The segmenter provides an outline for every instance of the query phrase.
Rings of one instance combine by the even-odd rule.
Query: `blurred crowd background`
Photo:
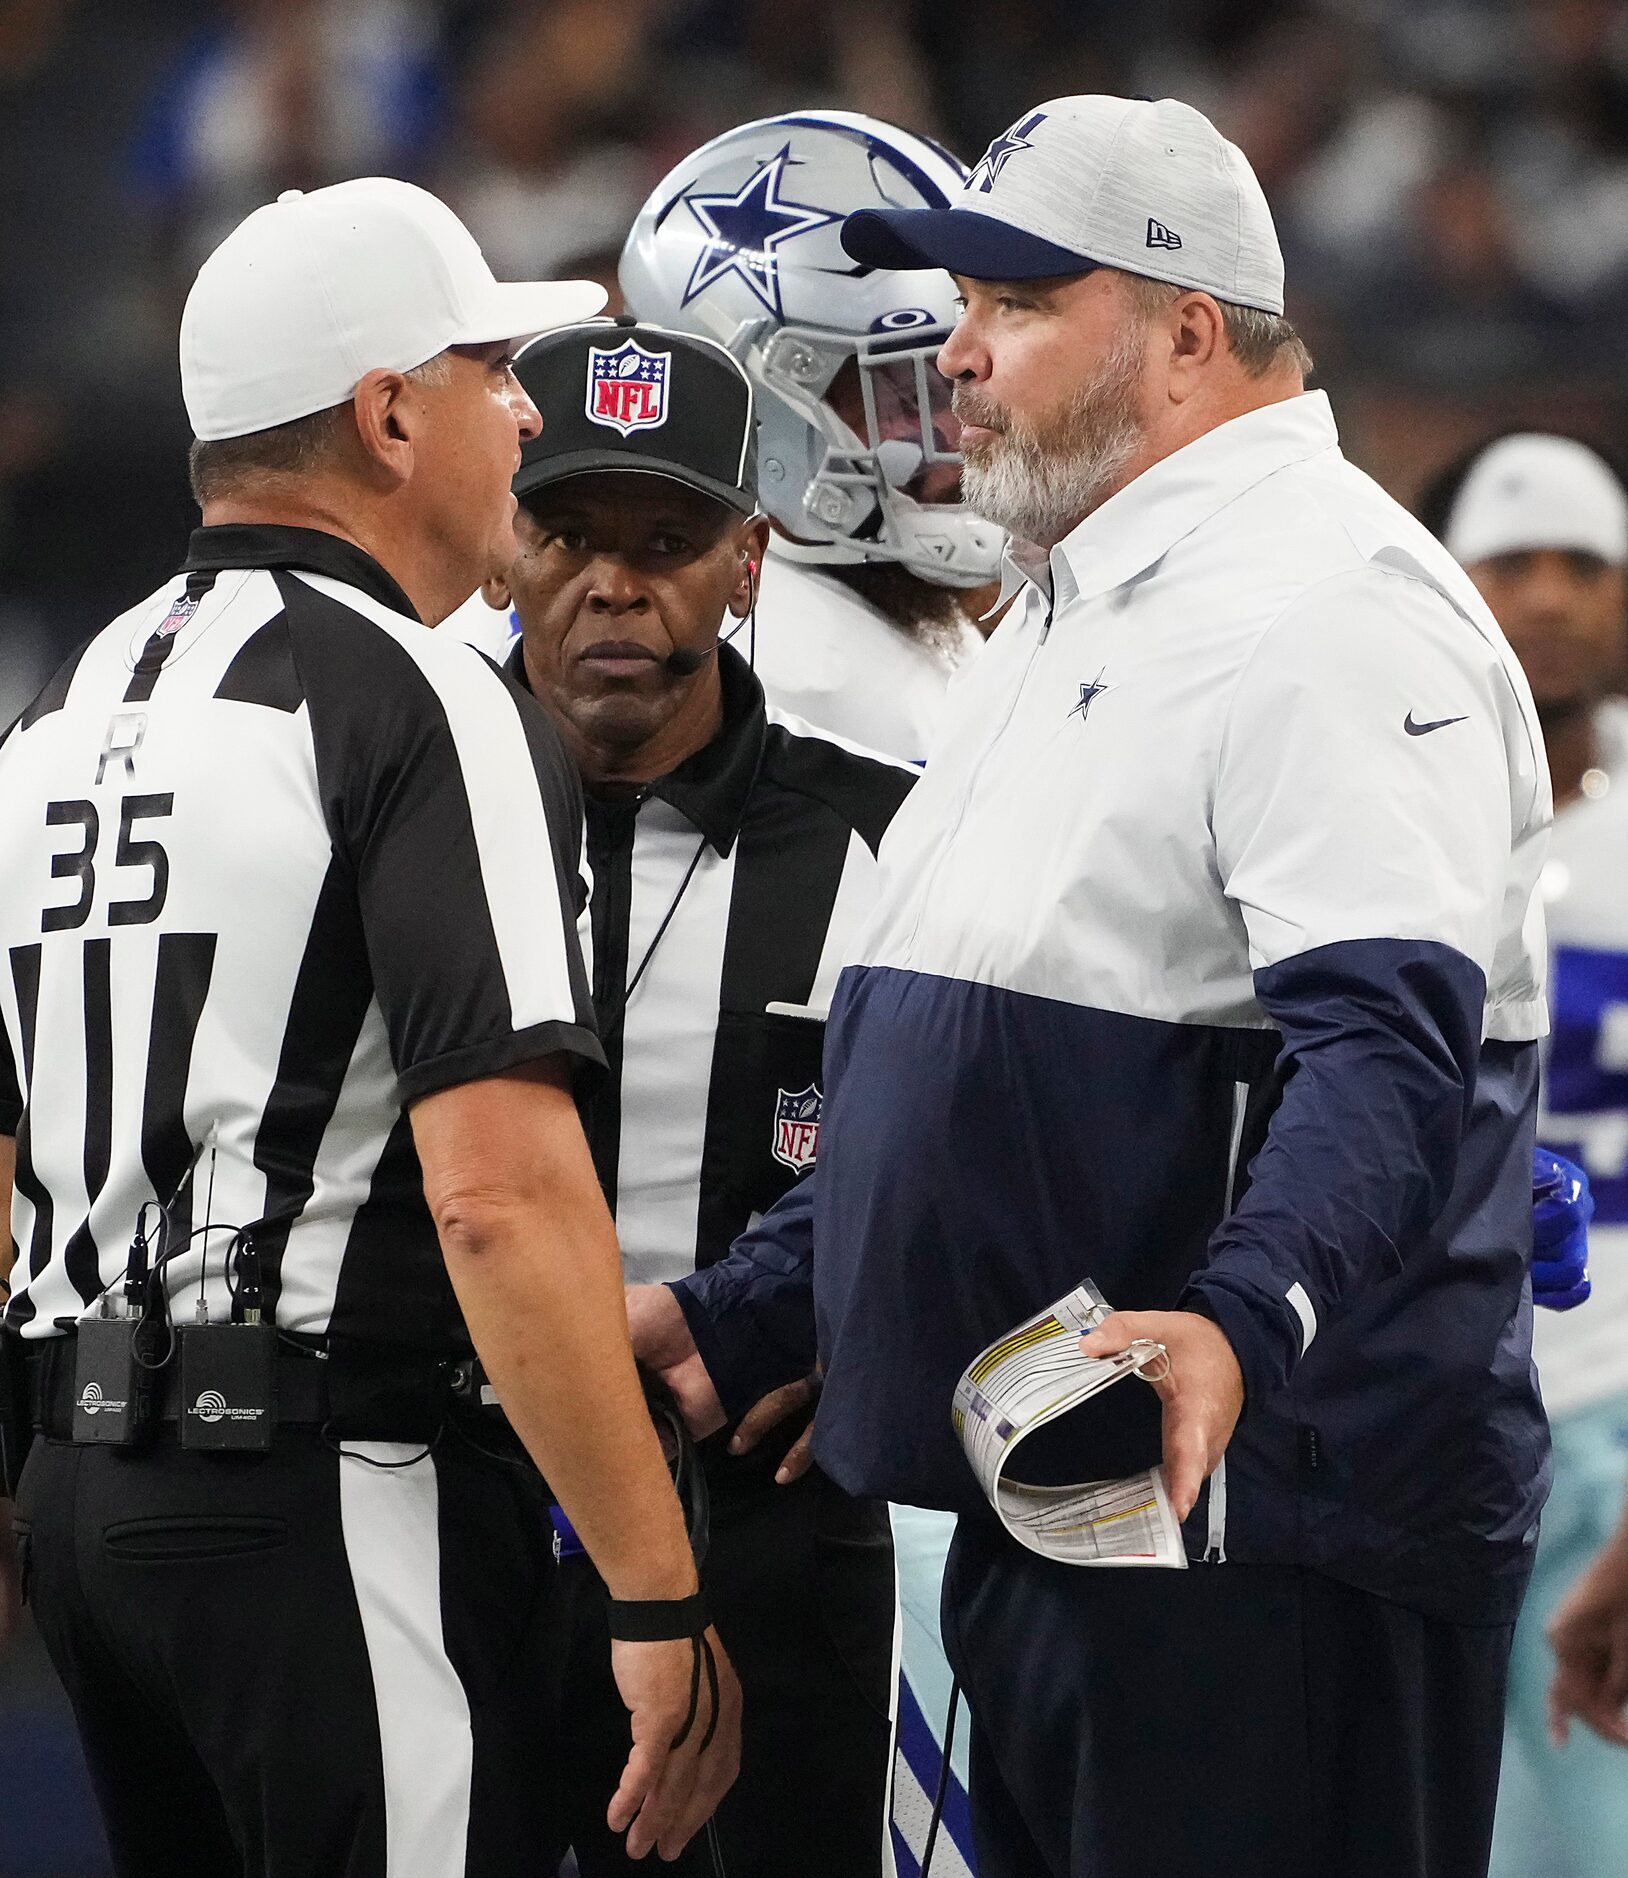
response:
[[[936,137],[969,161],[1023,109],[1054,95],[1093,90],[1182,98],[1206,110],[1249,155],[1275,208],[1288,264],[1289,310],[1310,341],[1352,456],[1404,499],[1466,444],[1505,422],[1566,429],[1618,450],[1628,441],[1628,0],[746,0],[0,0],[0,722],[22,705],[67,649],[175,568],[192,521],[174,340],[180,306],[196,264],[235,220],[282,189],[383,172],[427,183],[464,214],[500,276],[584,272],[609,280],[631,214],[667,167],[713,133],[748,119],[807,104],[856,107]],[[9,1793],[35,1797],[26,1813],[0,1796],[0,1873],[10,1878],[87,1878],[100,1868],[93,1826],[38,1796],[75,1790],[74,1752],[35,1654],[0,1667],[0,1745]]]
[[[1026,106],[1086,89],[1181,97],[1208,111],[1251,157],[1277,213],[1288,261],[1290,309],[1309,337],[1353,455],[1405,499],[1434,468],[1496,422],[1540,422],[1621,444],[1628,398],[1620,315],[1628,282],[1628,5],[1616,0],[831,0],[0,0],[0,705],[30,689],[59,653],[172,568],[191,516],[182,474],[186,434],[174,359],[177,313],[195,264],[234,220],[281,189],[381,171],[430,184],[466,216],[501,276],[577,270],[608,276],[631,212],[669,164],[720,128],[809,103],[858,107],[935,136],[969,160]]]

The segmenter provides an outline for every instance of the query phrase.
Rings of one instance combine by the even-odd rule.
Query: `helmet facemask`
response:
[[[971,588],[997,576],[1005,535],[960,506],[959,424],[950,407],[950,386],[935,367],[946,329],[923,330],[915,323],[854,339],[817,328],[766,324],[746,348],[748,367],[763,393],[761,479],[765,506],[787,535],[780,550],[803,562],[832,564],[892,561],[933,584]]]

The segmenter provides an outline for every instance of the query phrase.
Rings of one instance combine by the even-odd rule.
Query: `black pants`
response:
[[[448,1431],[431,1455],[394,1470],[367,1464],[424,1455],[415,1445],[347,1443],[344,1460],[309,1431],[281,1429],[274,1452],[254,1459],[183,1454],[171,1444],[135,1456],[38,1440],[21,1483],[19,1522],[29,1601],[74,1709],[118,1873],[131,1878],[385,1878],[423,1878],[534,1878],[551,1868],[546,1838],[554,1748],[542,1662],[553,1573],[546,1495],[535,1475],[479,1456]]]
[[[895,1603],[891,1539],[884,1506],[851,1500],[816,1470],[791,1487],[756,1484],[733,1492],[713,1486],[711,1545],[704,1574],[715,1622],[740,1678],[744,1701],[742,1773],[716,1815],[717,1844],[726,1878],[876,1878],[882,1867]],[[574,1845],[583,1878],[632,1878],[648,1868],[630,1861],[605,1826],[605,1811],[628,1755],[630,1730],[610,1672],[604,1589],[587,1558],[565,1560],[556,1605],[564,1761],[559,1792],[566,1806],[560,1836]],[[669,1869],[684,1878],[716,1878],[712,1854],[704,1834]]]
[[[945,1640],[974,1717],[970,1796],[980,1878],[1394,1878],[1485,1878],[1499,1769],[1505,1675],[1512,1631],[1439,1622],[1303,1569],[1225,1564],[1171,1570],[1075,1568],[1040,1559],[988,1525],[963,1521],[951,1551],[944,1598]]]

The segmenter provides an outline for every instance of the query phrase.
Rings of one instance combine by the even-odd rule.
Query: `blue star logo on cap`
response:
[[[1045,119],[1047,114],[1037,111],[993,140],[971,173],[965,186],[969,192],[975,184],[983,193],[989,193],[1004,167],[1016,153],[1033,148],[1027,140]]]
[[[786,242],[845,219],[840,213],[793,201],[781,194],[786,168],[792,161],[789,143],[765,163],[734,193],[689,194],[681,199],[708,237],[682,297],[685,305],[729,274],[737,274],[776,319],[784,319],[776,251]]]

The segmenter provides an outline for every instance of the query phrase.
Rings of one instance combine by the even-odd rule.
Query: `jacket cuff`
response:
[[[769,1392],[808,1375],[814,1366],[812,1309],[806,1304],[807,1340],[798,1335],[800,1324],[764,1321],[771,1314],[760,1311],[740,1312],[732,1288],[724,1285],[719,1267],[714,1265],[669,1283],[729,1422],[734,1423]],[[772,1315],[777,1318],[804,1314],[783,1308]]]
[[[1303,1342],[1310,1343],[1300,1315],[1289,1300],[1276,1297],[1214,1269],[1195,1276],[1178,1306],[1210,1318],[1225,1333],[1242,1371],[1247,1404],[1257,1404],[1286,1385],[1303,1351]]]

